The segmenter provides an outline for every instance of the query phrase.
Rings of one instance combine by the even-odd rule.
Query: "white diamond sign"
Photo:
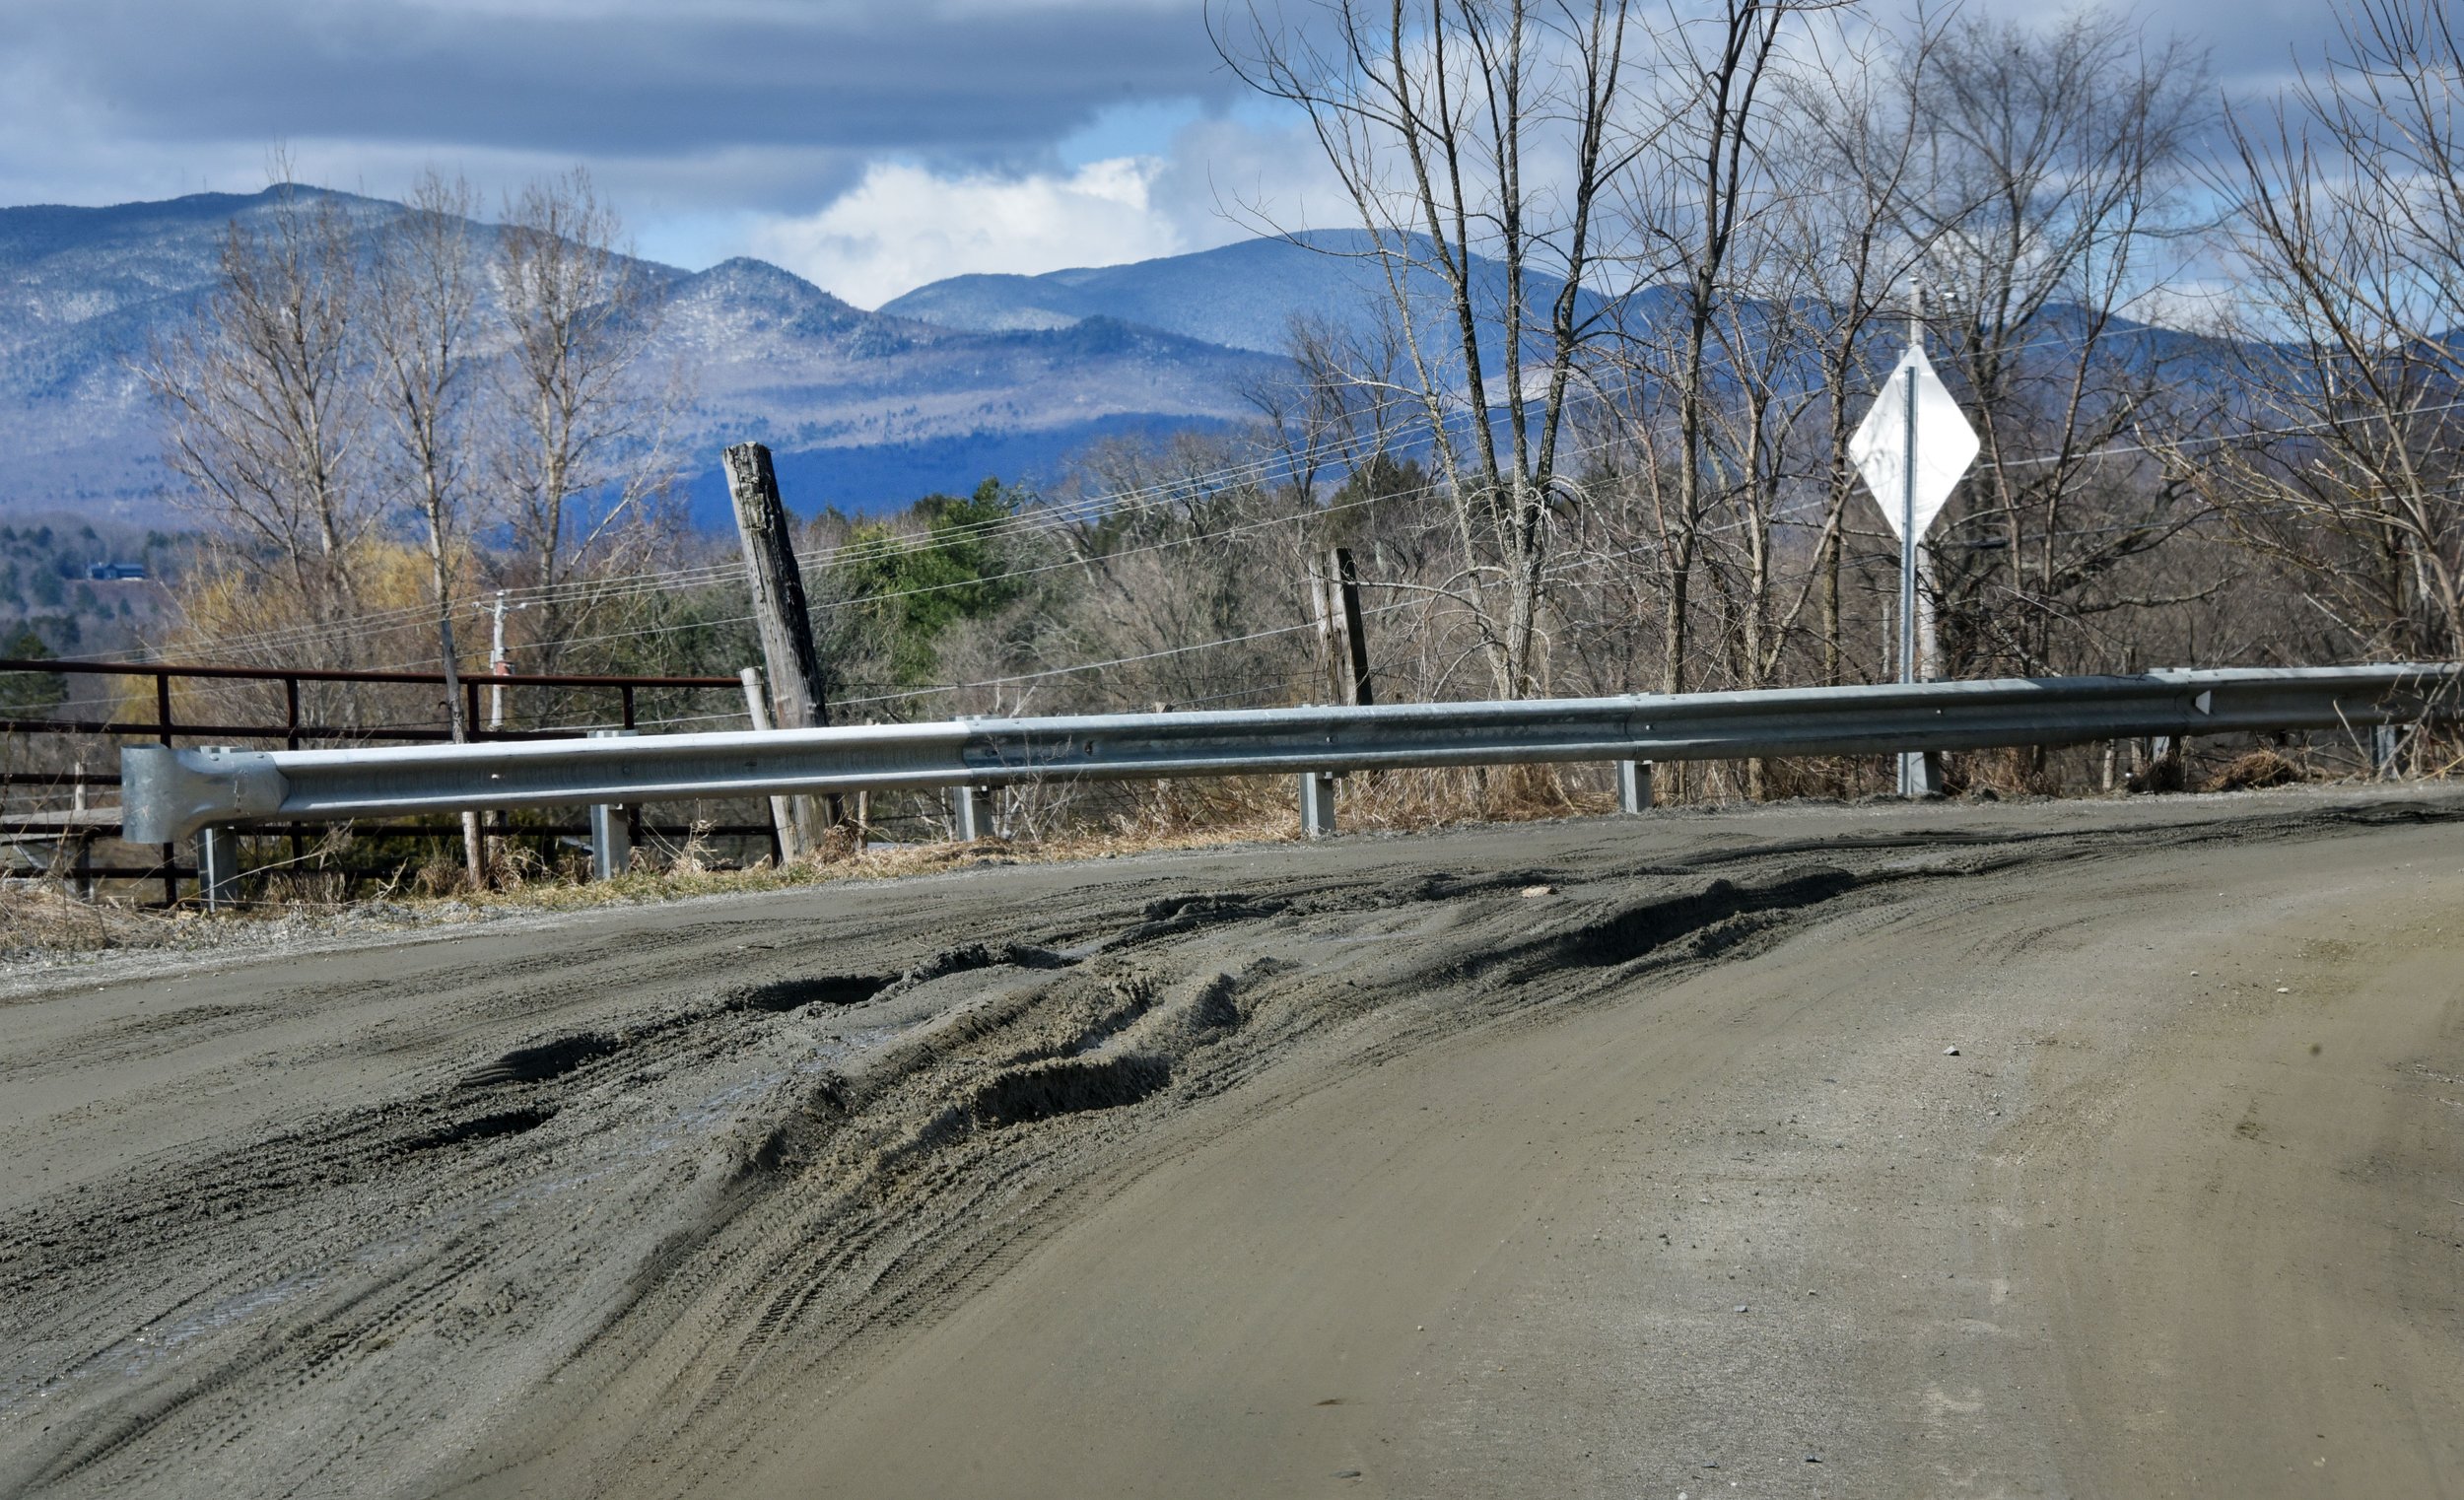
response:
[[[1921,537],[1935,520],[1953,487],[1974,461],[1980,446],[1976,434],[1919,348],[1911,348],[1893,371],[1850,443],[1849,452],[1894,533],[1900,533],[1909,498],[1906,489],[1906,456],[1910,446],[1909,403],[1913,384],[1915,410],[1914,448],[1917,455],[1913,500],[1914,533]]]

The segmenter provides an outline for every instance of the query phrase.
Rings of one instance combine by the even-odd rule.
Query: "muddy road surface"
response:
[[[20,980],[0,1001],[0,1494],[76,1496],[2430,1495],[2464,1493],[2464,794],[2410,787],[2104,803],[1765,808],[1035,866],[493,924],[422,939]]]

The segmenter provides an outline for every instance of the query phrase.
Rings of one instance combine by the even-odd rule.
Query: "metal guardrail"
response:
[[[2138,675],[1974,681],[1660,696],[1022,718],[975,718],[921,724],[463,745],[279,751],[131,747],[122,751],[123,820],[129,840],[165,844],[211,826],[272,819],[329,820],[473,809],[941,786],[977,787],[1053,779],[1159,779],[1540,762],[1694,760],[1935,751],[2287,729],[2337,729],[2454,716],[2464,664],[2405,664],[2340,668],[2162,670]]]
[[[124,662],[0,658],[0,676],[151,679],[127,695],[109,694],[104,717],[63,717],[51,709],[0,709],[0,736],[108,737],[142,735],[171,747],[176,738],[274,740],[293,750],[316,740],[451,742],[442,695],[432,703],[438,717],[402,723],[379,718],[328,724],[309,717],[302,689],[307,684],[444,689],[447,681],[441,672],[279,667],[188,662]],[[466,731],[473,740],[567,739],[577,730],[483,728],[482,695],[547,688],[613,692],[623,727],[635,726],[639,692],[665,690],[719,691],[733,699],[744,690],[740,677],[520,673],[464,673],[459,678]],[[167,842],[152,864],[96,864],[91,846],[96,838],[121,838],[119,810],[106,808],[107,819],[64,829],[57,809],[26,811],[0,806],[0,845],[57,844],[74,856],[70,877],[89,896],[95,879],[160,880],[165,905],[176,904],[182,881],[196,873]],[[190,704],[188,718],[175,717],[174,682],[280,686],[284,707],[279,720],[238,721],[197,717],[198,706]],[[20,788],[65,789],[82,805],[84,791],[121,786],[119,776],[54,768],[42,770],[0,768],[0,799]],[[0,866],[0,877],[22,871]]]

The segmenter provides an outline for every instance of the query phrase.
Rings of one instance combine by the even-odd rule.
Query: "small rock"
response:
[[[1336,1478],[1357,1478],[1362,1476],[1362,1471],[1357,1469],[1335,1470],[1330,1476]]]
[[[1748,1312],[1748,1306],[1745,1304],[1735,1305],[1734,1312],[1740,1314],[1744,1314]]]
[[[2278,987],[2276,992],[2280,994],[2288,994],[2292,992],[2288,987]]]
[[[1807,1455],[1804,1462],[1811,1464],[1819,1464],[1822,1462],[1816,1455]]]
[[[1537,884],[1522,888],[1520,895],[1528,899],[1544,897],[1558,894],[1559,887],[1553,884]]]
[[[1944,1055],[1955,1057],[1960,1055],[1960,1050],[1954,1046],[1944,1048]]]

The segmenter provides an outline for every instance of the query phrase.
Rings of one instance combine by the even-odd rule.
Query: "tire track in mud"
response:
[[[1307,1084],[1274,1081],[1277,1061],[1306,1047],[1336,1047],[1357,1067],[1472,1026],[1540,1024],[1562,1006],[1630,998],[1636,978],[1752,952],[1795,924],[1897,889],[2186,843],[2309,837],[2454,812],[2368,808],[2138,828],[1861,836],[1569,858],[1500,874],[1429,869],[1305,876],[1145,895],[1108,884],[1055,909],[1027,894],[986,913],[1014,935],[928,948],[905,967],[859,961],[899,946],[896,933],[847,950],[834,934],[784,938],[775,922],[722,922],[643,935],[619,956],[539,954],[516,965],[453,964],[378,987],[461,993],[476,1015],[581,1010],[638,985],[646,999],[443,1069],[427,1063],[399,1096],[299,1119],[261,1141],[172,1153],[125,1183],[39,1204],[0,1234],[0,1493],[182,1491],[212,1475],[253,1493],[387,1471],[407,1490],[537,1480],[580,1460],[572,1489],[658,1484],[755,1438],[772,1398],[812,1384],[1017,1262],[1067,1206],[1110,1192],[1165,1147],[1143,1143],[1168,1113],[1244,1086],[1261,1111]],[[674,967],[758,933],[757,976],[719,986]],[[341,982],[286,988],[268,1003],[300,1010],[368,991]],[[588,1409],[640,1434],[612,1447],[559,1423]]]
[[[628,1350],[626,1360],[663,1371],[659,1395],[673,1400],[691,1371],[716,1364],[715,1376],[679,1421],[648,1423],[645,1436],[597,1466],[603,1476],[676,1469],[676,1453],[737,1441],[703,1436],[736,1397],[760,1407],[746,1387],[776,1340],[796,1328],[802,1356],[790,1367],[768,1372],[770,1392],[809,1385],[831,1362],[811,1353],[817,1345],[845,1353],[887,1336],[905,1319],[928,1315],[1029,1252],[1040,1237],[1028,1221],[1068,1190],[1049,1172],[1027,1184],[1024,1165],[988,1149],[981,1160],[954,1162],[883,1196],[890,1211],[858,1216],[858,1224],[831,1223],[823,1210],[749,1218],[732,1237],[774,1247],[831,1243],[840,1254],[827,1259],[727,1249],[706,1273],[722,1286],[787,1285],[749,1325],[704,1308],[663,1312],[650,1321],[668,1332],[693,1330],[686,1346]],[[1558,959],[1602,971],[1702,961],[1776,932],[1778,921],[1870,885],[1940,876],[1934,871],[1879,870],[1863,876],[1819,868],[1745,886],[1723,880],[1674,900],[1645,902],[1472,961],[1433,960],[1410,969],[1394,988],[1403,989],[1475,978],[1504,966],[1527,982]],[[1371,884],[1152,903],[1143,915],[1148,922],[1178,921],[1194,909],[1204,912],[1202,926],[1275,920],[1305,908],[1322,915],[1383,910],[1450,894],[1443,878],[1404,887]],[[1076,1098],[1038,1095],[1027,1117],[977,1121],[998,1126],[1069,1125],[1156,1094],[1176,1080],[1150,1063],[1130,1093],[1102,1085]],[[907,1218],[930,1205],[948,1206],[961,1181],[978,1185],[955,1212],[931,1217],[930,1230],[966,1223],[1003,1191],[1013,1193],[1005,1237],[972,1252],[945,1244],[922,1251],[930,1235]],[[1531,1009],[1527,996],[1466,1016],[1408,1028],[1362,1056],[1401,1052],[1467,1023]],[[1272,1060],[1269,1049],[1223,1066],[1177,1102],[1233,1086]],[[1152,926],[1138,925],[1124,932],[1133,948],[1156,939]],[[1544,871],[1526,871],[1482,889],[1517,888]],[[957,1149],[961,1142],[926,1128],[925,1142]],[[1047,1158],[1066,1147],[1047,1134],[1036,1146]],[[873,1161],[874,1188],[895,1157]],[[837,1310],[812,1322],[835,1295]],[[581,1381],[595,1387],[602,1377],[595,1370]],[[1584,989],[1614,983],[1605,974]]]

